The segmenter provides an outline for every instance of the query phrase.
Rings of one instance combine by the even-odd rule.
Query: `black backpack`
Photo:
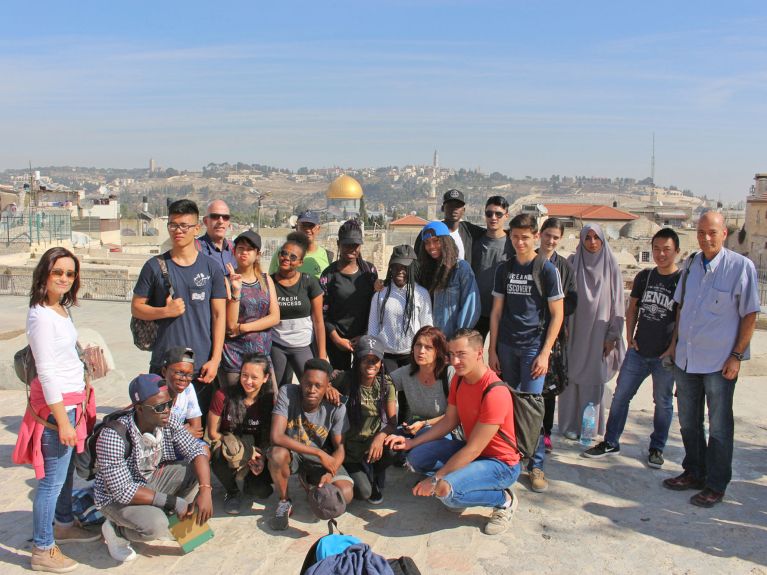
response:
[[[133,411],[132,408],[128,409],[118,410],[106,415],[101,422],[96,425],[90,435],[86,438],[84,449],[81,453],[74,454],[74,463],[78,476],[87,481],[94,480],[98,469],[96,454],[96,443],[101,433],[104,428],[109,428],[115,431],[124,442],[124,449],[123,458],[127,460],[131,452],[132,444],[128,434],[127,426],[122,422],[117,419]]]

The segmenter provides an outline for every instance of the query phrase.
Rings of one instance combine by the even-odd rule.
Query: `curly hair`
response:
[[[440,259],[436,260],[429,255],[425,247],[425,241],[420,246],[420,250],[418,255],[419,273],[419,282],[422,286],[426,287],[432,296],[436,292],[446,288],[449,282],[450,277],[457,264],[458,259],[458,249],[452,237],[448,236],[437,236],[440,242],[442,250]]]
[[[308,238],[306,234],[300,231],[296,231],[289,233],[282,247],[284,247],[290,244],[297,246],[302,252],[302,257],[304,257],[309,247],[310,243]]]
[[[56,262],[62,258],[70,258],[74,261],[75,271],[75,278],[68,292],[64,294],[61,300],[61,304],[65,307],[70,307],[77,304],[77,296],[80,286],[80,263],[78,259],[72,252],[65,248],[61,247],[54,247],[49,249],[44,253],[33,272],[32,285],[30,289],[30,299],[29,306],[32,307],[36,305],[45,304],[47,300],[47,282],[51,272]]]

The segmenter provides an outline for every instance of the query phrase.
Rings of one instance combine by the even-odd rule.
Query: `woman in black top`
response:
[[[225,511],[230,514],[238,514],[240,509],[240,495],[236,480],[239,475],[244,479],[245,493],[260,499],[268,497],[272,492],[270,474],[266,465],[266,451],[268,447],[274,398],[273,387],[270,381],[269,358],[262,354],[245,354],[242,361],[239,384],[229,387],[226,392],[218,389],[213,398],[207,418],[207,429],[211,442],[211,465],[214,473],[225,489]]]
[[[327,349],[329,360],[334,369],[345,370],[351,368],[351,357],[358,338],[366,332],[368,315],[376,281],[378,276],[375,266],[361,257],[361,246],[363,242],[362,230],[357,220],[349,220],[339,228],[338,237],[339,259],[330,264],[323,272],[320,278],[320,284],[324,292],[323,311],[326,335],[328,342]]]

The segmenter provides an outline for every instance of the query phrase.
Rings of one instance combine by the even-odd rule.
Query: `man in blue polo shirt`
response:
[[[720,502],[731,479],[734,432],[733,397],[741,362],[749,358],[749,344],[755,328],[757,314],[760,309],[756,271],[753,263],[748,259],[723,247],[727,232],[722,214],[710,210],[700,217],[697,227],[697,238],[701,250],[686,262],[674,296],[679,305],[676,336],[665,354],[674,357],[680,427],[685,450],[682,475],[664,480],[663,485],[671,490],[702,489],[690,499],[690,504],[710,508]],[[709,416],[709,437],[707,442],[704,433],[704,413],[707,405]]]
[[[228,205],[222,200],[213,200],[208,204],[203,221],[207,232],[195,241],[198,251],[212,258],[221,268],[224,275],[228,275],[227,264],[231,264],[233,268],[237,267],[232,242],[225,237],[231,225],[230,221],[231,217]]]

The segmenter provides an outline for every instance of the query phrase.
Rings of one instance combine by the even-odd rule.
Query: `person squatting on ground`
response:
[[[671,228],[663,228],[654,235],[651,242],[653,259],[657,267],[640,271],[634,278],[626,320],[627,352],[620,370],[607,422],[604,440],[582,454],[587,458],[597,458],[620,452],[620,438],[627,420],[630,402],[646,378],[652,375],[654,408],[653,429],[650,440],[647,464],[653,468],[661,468],[664,462],[663,454],[673,416],[673,393],[674,381],[673,372],[662,364],[673,335],[677,308],[673,298],[680,275],[676,262],[679,251],[679,237]]]
[[[246,354],[242,357],[239,383],[228,387],[226,391],[217,390],[212,401],[208,417],[207,431],[211,442],[211,465],[213,472],[225,490],[224,511],[232,516],[240,513],[241,499],[237,480],[242,479],[244,495],[264,499],[272,494],[271,477],[266,466],[266,454],[269,444],[274,396],[270,375],[270,359],[262,354]]]
[[[179,347],[170,347],[163,356],[162,376],[170,396],[173,401],[171,412],[179,418],[189,432],[196,438],[201,439],[203,435],[202,415],[194,388],[190,385],[194,372],[194,353],[191,348]]]
[[[355,360],[351,369],[337,374],[332,381],[333,389],[346,398],[346,408],[349,425],[344,442],[345,453],[344,466],[354,481],[354,494],[357,499],[366,500],[374,504],[380,504],[383,500],[383,490],[385,486],[386,469],[395,461],[394,455],[384,445],[385,438],[397,429],[397,411],[396,392],[383,363],[384,349],[382,343],[372,336],[365,335],[360,337],[355,348]],[[335,402],[338,398],[333,394],[328,394],[330,401]]]
[[[95,398],[86,380],[86,373],[77,348],[78,334],[68,310],[76,304],[80,283],[80,262],[70,251],[61,247],[54,247],[44,253],[33,272],[26,326],[27,338],[34,358],[37,375],[31,382],[29,403],[23,418],[13,455],[13,462],[19,464],[32,464],[37,482],[32,504],[33,545],[30,565],[33,570],[62,573],[74,570],[79,564],[62,553],[57,544],[95,541],[99,536],[75,525],[72,509],[73,451],[83,451],[86,434],[93,428],[96,415]]]
[[[506,262],[497,265],[493,293],[493,306],[490,320],[489,365],[492,370],[502,375],[504,381],[519,391],[537,394],[542,394],[552,349],[559,334],[564,315],[564,296],[558,270],[545,256],[536,254],[535,247],[539,236],[536,218],[527,214],[521,214],[511,219],[509,233],[516,253]],[[544,492],[549,486],[543,470],[545,455],[544,433],[541,428],[541,436],[534,454],[529,458],[528,469],[532,490],[536,492]]]
[[[334,405],[325,399],[332,369],[327,360],[312,358],[303,366],[300,385],[286,385],[279,388],[278,398],[273,410],[270,438],[271,446],[268,452],[268,467],[279,499],[271,525],[274,530],[287,530],[293,505],[288,492],[288,482],[291,475],[298,473],[304,488],[331,484],[338,488],[347,504],[353,497],[353,481],[343,466],[345,457],[344,436],[349,427],[345,404]]]
[[[400,245],[394,247],[390,258],[386,277],[383,283],[383,289],[373,295],[369,315],[367,333],[381,341],[385,349],[384,364],[389,374],[409,362],[411,345],[415,334],[424,326],[431,325],[433,321],[431,302],[428,291],[416,282],[416,254],[410,245]]]
[[[374,265],[362,258],[361,249],[363,242],[362,228],[357,220],[349,220],[340,226],[338,233],[338,260],[334,261],[321,273],[320,284],[324,293],[323,305],[328,357],[333,368],[339,370],[348,370],[351,366],[355,345],[360,336],[365,334],[370,306],[378,273]]]
[[[520,474],[520,460],[518,452],[500,435],[501,430],[513,444],[515,440],[514,415],[511,393],[505,384],[494,387],[483,396],[489,386],[500,381],[496,373],[485,364],[483,358],[483,339],[480,333],[474,330],[461,329],[449,341],[450,360],[455,370],[445,416],[426,432],[412,439],[392,434],[384,442],[393,449],[410,451],[406,460],[413,471],[429,476],[414,486],[413,494],[417,496],[437,496],[448,509],[461,513],[465,507],[474,506],[490,507],[493,511],[482,531],[489,535],[501,534],[506,530],[519,502],[511,487]],[[465,441],[444,439],[446,435],[461,425],[466,437]]]
[[[167,513],[172,512],[183,518],[196,510],[198,524],[202,525],[213,515],[211,478],[208,451],[186,429],[179,418],[171,413],[172,400],[161,378],[154,374],[144,374],[132,379],[128,389],[133,408],[115,420],[125,428],[122,434],[112,426],[104,426],[96,441],[96,476],[94,484],[94,501],[106,520],[102,525],[102,533],[111,557],[121,563],[136,559],[136,554],[130,543],[155,540],[173,540],[168,527]],[[184,459],[178,460],[177,453]]]
[[[711,507],[721,501],[731,479],[734,433],[733,396],[742,361],[750,358],[749,346],[760,307],[757,278],[754,263],[724,247],[727,230],[721,213],[711,211],[703,214],[697,223],[697,238],[701,250],[686,262],[674,296],[679,308],[676,333],[668,352],[674,358],[678,413],[685,453],[682,475],[664,480],[664,486],[673,490],[700,489],[689,501],[701,507]],[[709,417],[709,436],[707,442],[704,433],[704,413],[707,406]]]

